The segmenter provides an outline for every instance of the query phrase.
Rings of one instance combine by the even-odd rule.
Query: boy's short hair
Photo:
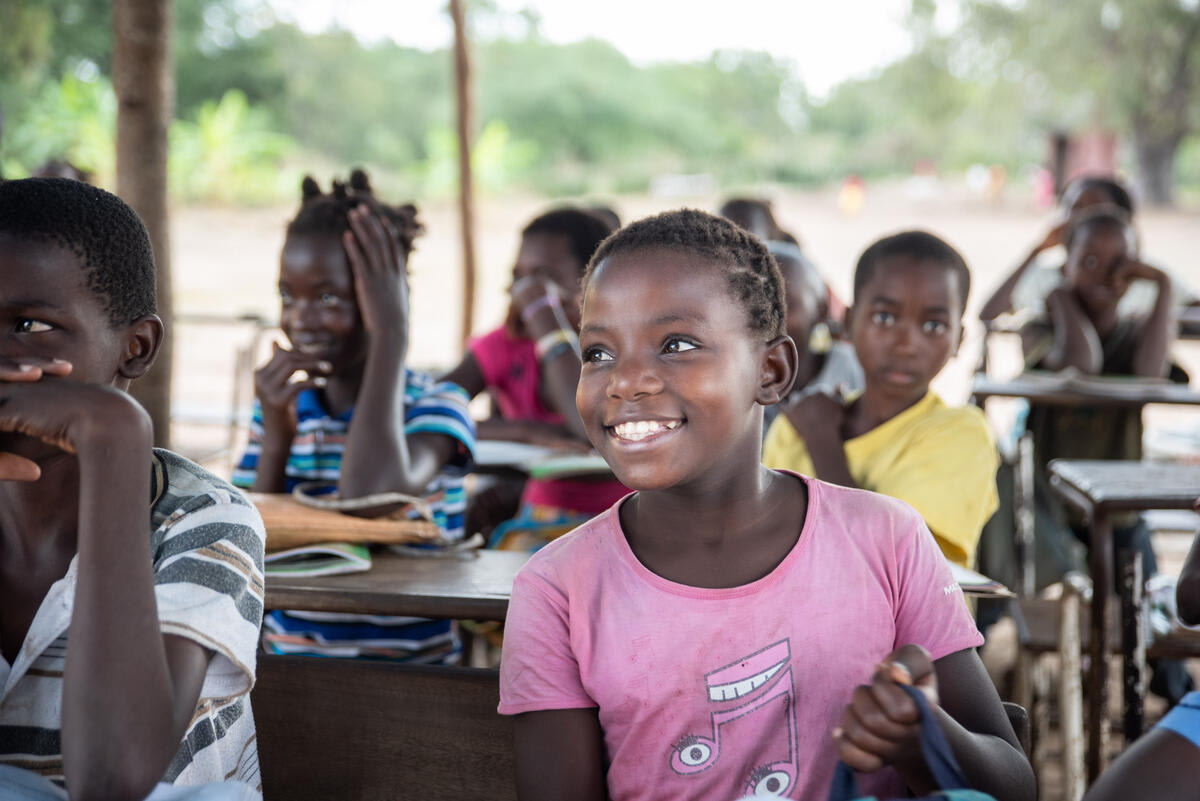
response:
[[[1082,209],[1071,217],[1068,221],[1063,243],[1069,252],[1078,236],[1086,231],[1102,228],[1118,230],[1128,237],[1130,236],[1130,219],[1128,213],[1123,207],[1113,204],[1100,204]]]
[[[1121,183],[1110,177],[1095,175],[1086,175],[1077,178],[1072,181],[1064,188],[1061,199],[1064,205],[1069,205],[1085,192],[1092,189],[1099,189],[1108,195],[1111,203],[1123,209],[1131,219],[1135,211],[1133,200],[1129,192]]]
[[[136,213],[117,196],[96,187],[75,180],[59,178],[29,178],[0,182],[0,235],[25,241],[56,245],[78,256],[89,288],[101,303],[113,327],[125,325],[156,311],[156,271],[152,247],[146,228]]]
[[[562,235],[568,238],[572,252],[578,261],[581,275],[599,244],[615,230],[604,218],[594,212],[572,207],[563,207],[546,212],[533,219],[522,231],[522,237],[534,234]]]
[[[884,259],[899,256],[907,256],[917,261],[931,261],[944,264],[957,276],[962,295],[961,300],[964,311],[969,297],[971,280],[968,266],[958,251],[934,234],[919,230],[910,230],[881,238],[868,247],[861,255],[856,265],[853,284],[854,302],[859,303],[862,289],[874,277],[878,262]]]
[[[359,205],[365,205],[374,213],[383,215],[395,226],[402,249],[406,256],[413,251],[415,238],[425,230],[418,218],[417,207],[412,204],[388,205],[376,199],[368,174],[360,168],[351,172],[349,184],[333,179],[330,193],[323,193],[318,183],[310,176],[305,176],[301,183],[302,200],[297,215],[288,223],[286,235],[330,235],[340,239],[342,234],[350,229],[348,213]]]
[[[784,285],[780,270],[767,248],[757,237],[726,219],[695,209],[680,209],[641,219],[624,227],[606,239],[592,257],[584,277],[584,289],[595,269],[606,259],[620,253],[657,249],[689,252],[718,264],[728,283],[730,290],[746,311],[751,330],[769,340],[785,334],[786,306]]]

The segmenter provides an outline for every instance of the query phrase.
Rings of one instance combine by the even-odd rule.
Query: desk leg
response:
[[[1089,652],[1090,662],[1088,676],[1088,742],[1087,763],[1088,785],[1093,784],[1104,768],[1108,751],[1108,656],[1113,648],[1110,639],[1110,608],[1109,599],[1113,592],[1113,556],[1111,523],[1106,514],[1096,512],[1092,514],[1090,552],[1090,566],[1093,591],[1090,614],[1091,632]]]
[[[1120,553],[1121,578],[1119,590],[1123,669],[1123,684],[1122,701],[1124,709],[1123,728],[1126,748],[1142,735],[1144,723],[1145,671],[1145,647],[1143,611],[1144,587],[1142,573],[1142,553],[1123,549]]]

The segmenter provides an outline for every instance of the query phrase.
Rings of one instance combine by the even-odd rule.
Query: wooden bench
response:
[[[345,799],[360,801],[411,799],[423,801],[506,801],[515,797],[511,719],[498,715],[498,672],[493,670],[402,665],[371,661],[260,655],[252,704],[256,722],[265,801],[295,801]]]

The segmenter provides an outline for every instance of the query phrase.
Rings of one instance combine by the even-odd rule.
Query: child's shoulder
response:
[[[807,530],[821,525],[827,532],[833,522],[839,523],[849,536],[856,537],[856,532],[869,531],[873,533],[888,531],[905,531],[919,529],[923,524],[923,519],[910,505],[893,497],[864,489],[847,487],[781,470],[781,472],[796,476],[806,484],[808,495],[808,514],[812,518],[804,523]]]
[[[930,389],[927,399],[921,403],[926,403],[925,412],[914,423],[914,427],[924,433],[935,432],[976,438],[981,436],[991,442],[990,430],[986,417],[980,408],[972,405],[960,406],[950,406],[939,396]]]
[[[256,509],[239,489],[187,458],[166,449],[155,448],[153,452],[151,499],[151,523],[154,528],[182,515],[206,507],[220,506],[235,510],[229,513],[239,521],[255,526],[261,531],[262,523]]]
[[[554,583],[569,582],[581,574],[586,575],[593,572],[598,563],[615,556],[617,538],[622,537],[618,511],[620,501],[603,512],[547,544],[532,555],[520,573],[540,576]]]

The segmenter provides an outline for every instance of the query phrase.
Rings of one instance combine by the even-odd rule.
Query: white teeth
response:
[[[639,441],[660,432],[673,430],[678,427],[680,421],[661,422],[657,421],[632,421],[619,424],[612,429],[618,438],[631,441]]]

